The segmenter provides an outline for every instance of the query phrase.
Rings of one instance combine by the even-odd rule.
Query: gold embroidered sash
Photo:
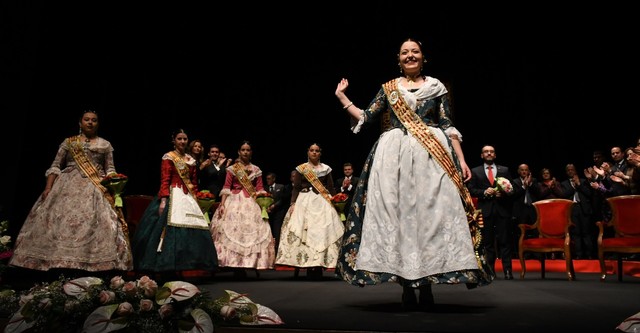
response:
[[[80,135],[67,138],[67,143],[69,150],[77,165],[80,171],[102,192],[111,204],[113,206],[115,202],[108,190],[101,184],[101,178],[98,170],[95,166],[89,159],[84,150],[84,145],[81,141]]]
[[[302,163],[297,168],[305,177],[320,194],[331,204],[333,204],[331,200],[332,196],[331,195],[324,185],[320,182],[312,168],[309,167],[308,163]]]
[[[79,170],[101,191],[111,206],[115,210],[122,229],[128,241],[128,225],[124,218],[124,217],[121,207],[116,207],[114,198],[108,190],[101,183],[101,178],[98,170],[95,166],[89,159],[84,150],[84,145],[81,141],[80,135],[67,138],[67,145],[71,154],[77,165]]]
[[[397,89],[397,84],[396,80],[391,80],[383,85],[384,90],[395,114],[405,127],[435,159],[446,172],[457,188],[464,205],[469,221],[476,221],[482,226],[482,219],[480,215],[480,211],[475,209],[470,194],[463,181],[462,178],[449,154],[429,128],[415,112],[411,110],[404,100],[401,94]]]
[[[240,163],[235,163],[232,167],[232,169],[234,173],[238,179],[241,184],[251,197],[255,198],[256,196],[256,190],[251,181],[242,164]]]
[[[168,153],[175,166],[178,173],[192,196],[197,200],[197,198],[193,190],[194,187],[190,180],[190,172],[189,168],[186,164],[184,158],[174,151]]]

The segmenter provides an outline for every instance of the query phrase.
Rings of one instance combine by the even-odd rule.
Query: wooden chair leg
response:
[[[520,279],[524,279],[524,278],[526,271],[526,264],[524,259],[524,255],[523,251],[520,251],[519,254],[519,259],[521,267],[520,278]]]
[[[569,249],[565,249],[564,254],[566,266],[566,273],[569,281],[573,281],[575,278],[575,274],[571,253]]]
[[[543,255],[541,259],[541,278],[544,279],[545,279],[545,257],[543,252]]]
[[[298,278],[299,276],[299,269],[297,266],[294,270],[294,278]]]
[[[603,282],[605,281],[606,275],[606,268],[604,260],[604,254],[602,250],[600,248],[598,252],[598,257],[600,265],[601,272],[600,281]]]

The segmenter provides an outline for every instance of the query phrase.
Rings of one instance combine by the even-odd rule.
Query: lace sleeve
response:
[[[65,164],[66,158],[68,151],[66,141],[60,145],[57,153],[50,167],[45,171],[45,177],[47,177],[51,174],[60,175],[62,167],[64,162]]]

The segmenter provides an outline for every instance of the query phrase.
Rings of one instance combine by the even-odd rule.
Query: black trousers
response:
[[[513,234],[511,228],[511,218],[498,216],[484,217],[484,228],[481,229],[482,240],[486,253],[486,258],[489,265],[495,270],[495,263],[497,256],[497,252],[499,251],[504,271],[512,271],[512,260],[513,252],[512,248],[513,238]]]

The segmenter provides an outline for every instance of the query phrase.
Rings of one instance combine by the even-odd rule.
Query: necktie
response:
[[[494,181],[494,177],[492,165],[487,167],[488,171],[488,178],[490,182],[490,183],[493,187]]]
[[[526,205],[530,206],[532,202],[531,196],[528,188],[527,190],[526,188],[525,193],[525,201],[524,201]]]

